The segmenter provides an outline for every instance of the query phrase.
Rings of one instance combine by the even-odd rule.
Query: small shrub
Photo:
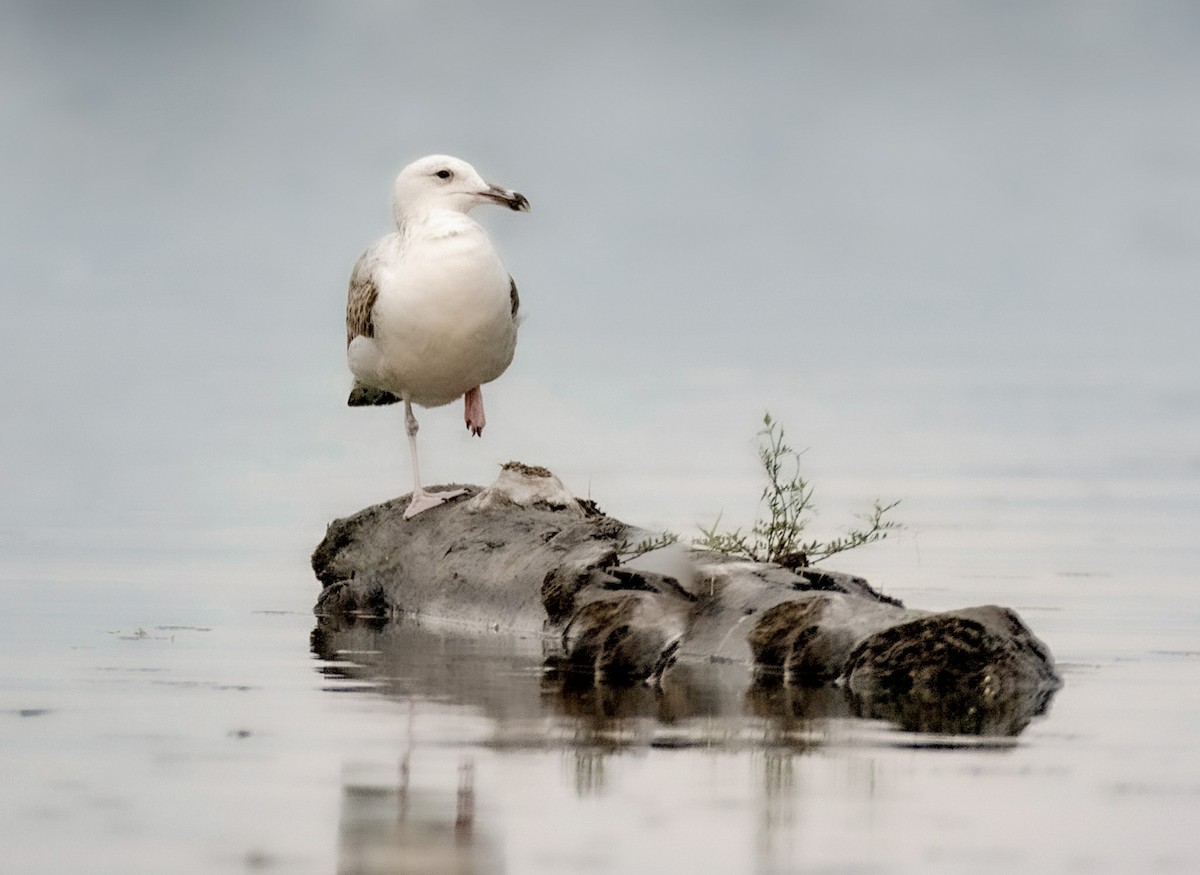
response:
[[[763,427],[759,432],[759,459],[767,478],[761,497],[760,508],[765,505],[766,514],[761,514],[748,533],[741,530],[720,531],[720,515],[710,528],[700,526],[701,536],[693,541],[697,547],[756,561],[769,561],[794,566],[804,566],[824,560],[833,555],[884,539],[890,531],[900,528],[900,523],[884,517],[899,504],[899,500],[886,504],[875,501],[871,512],[860,516],[862,525],[828,541],[804,540],[803,535],[815,510],[812,502],[813,488],[800,472],[800,454],[786,443],[784,428],[768,414],[764,414]]]

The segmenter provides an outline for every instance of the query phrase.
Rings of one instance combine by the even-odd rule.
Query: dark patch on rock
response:
[[[818,591],[836,592],[859,595],[897,607],[904,607],[900,600],[878,592],[863,578],[851,575],[820,570],[806,565],[799,573],[805,582],[807,589]]]
[[[604,516],[603,512],[595,501],[588,499],[581,499],[577,498],[576,500],[580,508],[586,516]]]
[[[502,470],[511,471],[526,477],[545,478],[553,476],[551,471],[545,467],[530,465],[516,461],[509,461],[502,466]]]
[[[1060,683],[1047,648],[1009,608],[985,606],[927,616],[879,631],[860,642],[849,656],[843,677],[857,707],[864,716],[883,717],[904,726],[929,731],[986,734],[1015,734],[1044,709]]]
[[[778,559],[778,563],[784,567],[792,570],[809,567],[809,559],[806,552],[800,551],[796,551],[786,554]]]
[[[844,672],[846,661],[858,642],[873,631],[888,628],[914,615],[894,602],[870,599],[833,589],[824,591],[811,592],[775,606],[760,615],[748,637],[759,682],[768,682],[774,678],[793,684],[817,685],[833,681]]]
[[[748,639],[756,666],[767,672],[782,672],[801,636],[810,637],[815,622],[820,618],[826,603],[818,596],[801,601],[790,601],[779,604],[763,612],[750,632]]]

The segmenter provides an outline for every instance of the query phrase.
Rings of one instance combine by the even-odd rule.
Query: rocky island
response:
[[[311,562],[322,589],[314,609],[321,630],[406,618],[446,620],[461,628],[531,633],[544,638],[547,664],[577,685],[662,687],[691,664],[716,662],[744,664],[746,685],[836,690],[853,715],[883,718],[916,731],[1014,735],[1047,706],[1060,682],[1049,650],[1010,608],[988,605],[936,613],[909,608],[852,574],[744,560],[674,544],[644,553],[638,549],[652,534],[602,513],[593,503],[575,498],[549,470],[515,462],[505,465],[497,482],[486,488],[463,484],[463,497],[406,520],[404,496],[331,523]]]

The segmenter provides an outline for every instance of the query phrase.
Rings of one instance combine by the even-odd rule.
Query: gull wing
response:
[[[373,319],[373,310],[378,294],[378,289],[374,277],[375,255],[373,247],[362,254],[354,266],[349,285],[346,315],[347,348],[356,337],[373,338],[375,331]],[[367,385],[357,379],[347,400],[348,406],[370,406],[398,403],[400,398],[388,391]]]
[[[374,338],[373,310],[378,294],[378,289],[374,277],[375,258],[373,249],[369,249],[360,256],[353,269],[349,285],[346,315],[347,346],[358,336]]]

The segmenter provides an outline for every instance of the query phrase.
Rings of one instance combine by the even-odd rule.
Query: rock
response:
[[[467,502],[467,509],[473,512],[516,506],[529,508],[536,507],[562,512],[577,517],[586,516],[585,508],[571,494],[556,476],[547,469],[515,462],[511,462],[502,467],[501,474],[496,483],[476,495]]]
[[[860,714],[888,719],[906,728],[943,732],[1013,735],[1023,729],[1031,717],[1044,711],[1059,683],[1050,653],[1010,608],[984,606],[929,615],[881,630],[859,641],[847,658],[843,675]]]
[[[760,678],[777,674],[783,682],[816,685],[836,680],[844,673],[849,656],[862,639],[919,615],[894,604],[872,602],[857,596],[823,592],[804,595],[776,605],[764,613],[750,632],[749,642]]]
[[[1059,682],[1050,653],[1011,610],[984,606],[939,614],[911,610],[852,575],[806,567],[744,561],[674,545],[639,555],[637,545],[654,543],[654,535],[603,514],[593,503],[578,500],[545,468],[509,462],[491,487],[464,486],[466,495],[405,521],[406,496],[333,522],[313,555],[313,568],[323,587],[314,610],[326,626],[403,616],[545,637],[547,665],[585,684],[617,686],[647,682],[667,690],[673,675],[700,661],[744,664],[763,701],[772,687],[837,687],[853,712],[935,731],[1017,732],[1048,703]]]

